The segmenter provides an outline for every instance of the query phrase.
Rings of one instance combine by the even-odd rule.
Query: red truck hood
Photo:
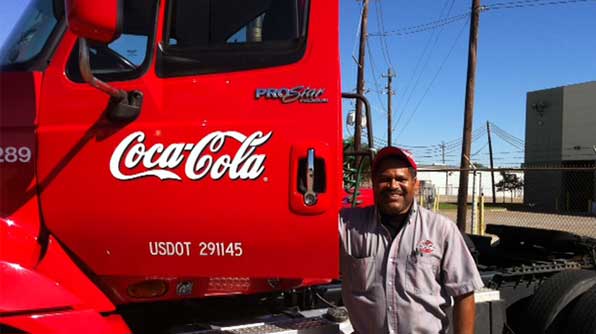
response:
[[[33,196],[35,192],[36,124],[36,118],[42,74],[38,72],[0,72],[0,217],[5,218],[11,216]]]

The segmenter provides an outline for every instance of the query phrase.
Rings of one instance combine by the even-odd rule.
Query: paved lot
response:
[[[487,211],[485,214],[485,220],[487,224],[491,224],[516,226],[557,230],[569,232],[584,236],[596,238],[596,217],[592,216],[581,216],[550,214],[529,212],[513,211],[502,210]],[[455,221],[457,213],[456,210],[444,210],[440,213]],[[471,218],[467,218],[468,226],[470,226]],[[470,216],[470,210],[468,210],[468,216]]]

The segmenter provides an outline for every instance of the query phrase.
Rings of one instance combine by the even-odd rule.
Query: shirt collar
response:
[[[419,209],[416,199],[414,199],[409,213],[405,221],[405,225],[408,225],[413,222]],[[375,204],[374,208],[376,219],[377,224],[381,224],[381,216],[380,211],[379,211],[377,206]]]

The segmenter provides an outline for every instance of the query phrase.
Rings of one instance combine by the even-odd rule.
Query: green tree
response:
[[[354,137],[350,137],[343,140],[344,163],[343,167],[344,171],[344,189],[349,193],[354,194],[361,187],[365,184],[369,183],[370,177],[370,170],[371,162],[369,157],[363,156],[357,156],[348,154],[354,152]],[[362,142],[361,151],[365,151],[368,150],[368,145]],[[360,166],[357,165],[357,161],[360,161]]]
[[[371,162],[369,158],[364,156],[359,156],[362,158],[358,159],[356,156],[347,154],[348,153],[354,152],[354,136],[344,139],[343,143],[344,161],[344,168],[353,168],[353,169],[357,168],[356,161],[361,160],[362,166],[362,171],[365,175],[370,172],[370,168]],[[360,150],[363,151],[368,151],[368,143],[362,143]]]
[[[505,170],[500,172],[502,179],[495,184],[498,191],[510,191],[512,195],[514,191],[518,189],[522,189],[524,185],[523,179],[519,178],[517,174],[511,173],[507,173]]]
[[[488,167],[483,164],[478,162],[473,162],[473,163],[477,169],[484,169]]]

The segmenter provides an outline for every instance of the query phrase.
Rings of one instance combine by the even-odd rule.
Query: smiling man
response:
[[[473,291],[484,286],[473,259],[455,223],[418,205],[415,200],[418,181],[416,176],[417,166],[413,157],[408,151],[395,147],[387,147],[379,151],[372,164],[372,176],[375,205],[364,208],[344,209],[341,213],[340,227],[341,245],[342,293],[353,326],[359,334],[388,333],[394,334],[447,333],[449,324],[446,311],[451,306],[451,296],[454,300],[454,334],[472,334],[474,330],[475,306]]]

